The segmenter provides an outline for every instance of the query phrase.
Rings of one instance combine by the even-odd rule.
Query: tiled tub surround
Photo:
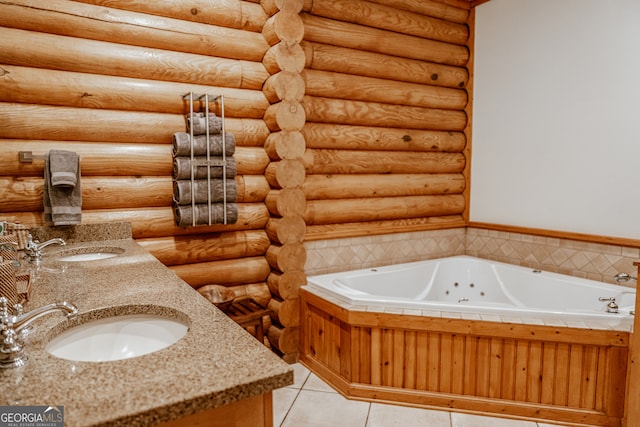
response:
[[[308,242],[304,244],[307,250],[306,275],[312,275],[330,273],[458,255],[467,255],[610,283],[614,283],[613,275],[623,272],[635,275],[635,269],[633,262],[640,260],[640,248],[586,242],[568,239],[544,237],[520,233],[506,232],[468,227],[445,230],[427,231]],[[628,282],[621,285],[635,287],[635,282]]]
[[[27,339],[26,350],[29,362],[22,368],[0,370],[0,386],[4,391],[0,398],[0,405],[64,405],[66,426],[98,425],[148,425],[178,419],[191,414],[266,394],[275,389],[292,383],[293,376],[291,368],[159,262],[131,239],[96,241],[100,246],[121,247],[126,251],[115,258],[81,263],[64,263],[55,261],[55,252],[85,246],[89,243],[72,243],[63,248],[47,247],[40,268],[31,267],[34,274],[32,297],[24,311],[57,301],[68,301],[77,305],[81,314],[103,307],[119,307],[124,314],[134,305],[150,305],[167,307],[187,315],[191,324],[188,333],[172,346],[145,356],[105,363],[77,362],[57,358],[47,353],[44,348],[54,328],[67,321],[57,312],[32,322],[34,329]]]

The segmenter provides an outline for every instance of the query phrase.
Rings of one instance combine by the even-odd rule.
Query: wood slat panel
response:
[[[382,374],[383,364],[383,337],[382,330],[378,328],[371,328],[371,385],[383,385],[383,378]]]
[[[428,360],[429,348],[429,334],[426,332],[417,332],[417,338],[416,343],[417,347],[416,356],[418,360],[422,362]],[[426,362],[424,363],[418,363],[416,375],[416,388],[419,390],[427,390],[428,367]]]
[[[452,359],[451,382],[451,392],[457,394],[464,394],[465,378],[466,372],[468,368],[465,364],[466,345],[466,341],[465,337],[457,335],[452,335]]]
[[[395,330],[393,333],[393,342],[392,346],[393,352],[393,374],[392,385],[395,387],[404,387],[405,365],[406,367],[405,358],[405,331]]]
[[[405,331],[405,345],[404,368],[404,377],[403,382],[405,388],[412,389],[416,389],[417,371],[417,366],[418,358],[416,357],[417,351],[417,331]]]
[[[491,339],[489,344],[490,358],[489,371],[490,375],[489,382],[488,396],[492,398],[501,398],[503,395],[502,388],[503,374],[508,367],[504,367],[503,362],[504,354],[503,339]]]
[[[517,367],[516,366],[516,340],[506,339],[503,342],[502,364],[503,364],[501,384],[501,398],[510,400],[514,400],[515,388],[515,379]]]
[[[394,363],[394,350],[393,346],[394,340],[394,330],[382,329],[381,334],[382,338],[381,342],[382,348],[381,371],[382,369],[382,386],[393,386],[394,377],[393,373]]]
[[[453,338],[451,334],[442,334],[440,342],[440,364],[439,368],[440,374],[440,379],[439,390],[446,393],[450,393],[452,386],[453,358],[452,352]]]
[[[362,374],[358,383],[343,384],[343,391],[368,399],[395,400],[410,404],[451,407],[477,411],[494,411],[502,415],[509,414],[534,418],[540,417],[561,422],[619,427],[623,409],[620,398],[625,382],[627,348],[578,343],[580,337],[565,328],[574,342],[556,342],[551,335],[548,340],[532,334],[530,338],[490,337],[446,332],[436,328],[407,328],[408,323],[415,327],[418,316],[411,316],[410,323],[404,315],[372,312],[351,312],[340,309],[334,313],[349,319],[352,314],[371,316],[377,325],[372,327],[370,335],[358,331],[357,339],[351,338],[351,342],[357,342],[361,353],[369,353],[368,348],[373,349],[368,365],[372,371],[371,382],[365,382]],[[502,328],[511,331],[515,325],[489,322],[496,333]],[[318,302],[322,300],[301,289],[301,299]],[[341,321],[335,316],[331,322],[342,324],[343,335],[347,330],[343,324],[350,324],[354,320]],[[440,319],[449,325],[448,329],[455,329],[455,324],[463,320]],[[581,337],[590,340],[594,333],[607,335],[608,331],[591,331]],[[386,321],[392,318],[401,319],[405,320],[391,327]],[[367,361],[367,356],[349,360]],[[318,303],[329,308],[334,306],[329,303]],[[564,331],[559,329],[556,338],[560,338]],[[352,326],[349,333],[362,328]],[[342,335],[338,338],[342,343],[346,338]],[[367,369],[363,364],[358,370]],[[371,341],[370,347],[363,342]],[[321,360],[314,356],[312,360]]]

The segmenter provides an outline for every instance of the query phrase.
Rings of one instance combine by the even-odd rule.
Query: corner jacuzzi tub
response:
[[[353,306],[376,307],[389,311],[393,308],[402,309],[416,309],[438,311],[448,314],[459,312],[464,319],[464,313],[517,317],[527,320],[557,321],[602,323],[614,329],[629,331],[632,325],[635,300],[635,290],[631,288],[466,256],[453,257],[309,277],[307,288],[311,292],[318,288],[328,292],[337,299]],[[618,307],[617,314],[607,307],[612,298]]]
[[[621,426],[624,410],[630,332],[633,326],[635,289],[464,256],[308,277],[308,284],[300,289],[301,310],[300,325],[300,361],[347,397],[369,401],[394,402],[421,407],[433,407],[524,419],[548,421],[579,425]],[[607,312],[609,299],[614,299],[619,312]]]

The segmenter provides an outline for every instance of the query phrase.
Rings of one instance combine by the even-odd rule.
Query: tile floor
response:
[[[274,427],[281,427],[409,427],[554,427],[549,424],[490,417],[441,411],[348,400],[343,397],[302,365],[298,363],[293,365],[294,371],[294,385],[273,391]]]

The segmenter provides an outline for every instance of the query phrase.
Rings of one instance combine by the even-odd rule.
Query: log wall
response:
[[[265,200],[271,189],[264,173],[271,160],[263,147],[271,132],[263,118],[270,104],[261,87],[270,75],[261,60],[270,47],[261,32],[269,16],[259,3],[234,0],[207,3],[199,0],[145,1],[116,1],[21,0],[0,3],[0,213],[0,218],[36,225],[43,224],[43,160],[24,165],[18,162],[18,151],[25,150],[41,155],[54,148],[75,151],[82,157],[83,223],[131,221],[134,239],[195,288],[214,283],[237,288],[237,295],[249,292],[269,304],[267,279],[272,271],[266,256],[270,241],[265,228],[270,216]],[[225,95],[226,130],[235,134],[239,217],[236,224],[183,228],[176,227],[172,210],[172,134],[186,129],[184,116],[189,106],[180,96],[190,91]],[[220,115],[219,103],[211,103],[211,110]]]
[[[50,0],[0,1],[0,152],[0,218],[35,225],[42,225],[43,162],[17,163],[18,150],[42,154],[54,148],[75,151],[82,157],[84,223],[131,221],[135,239],[195,288],[211,284],[236,287],[237,294],[271,295],[267,336],[270,344],[288,360],[297,359],[299,327],[299,287],[305,283],[305,240],[464,226],[468,201],[469,128],[470,48],[469,9],[465,2],[430,0],[225,0],[213,2],[201,0]],[[239,216],[236,224],[189,228],[176,228],[172,210],[171,134],[184,130],[188,105],[180,96],[190,91],[225,94],[226,130],[235,133]],[[211,103],[212,112],[220,113],[218,104]]]
[[[304,72],[305,94],[303,101],[307,119],[303,132],[307,148],[304,157],[307,174],[303,188],[307,201],[304,217],[307,225],[307,240],[311,240],[383,233],[387,230],[411,231],[464,225],[467,205],[467,145],[470,75],[466,67],[471,57],[468,41],[470,36],[469,9],[435,1],[424,1],[306,0],[301,15],[305,31],[303,47],[307,61]]]

